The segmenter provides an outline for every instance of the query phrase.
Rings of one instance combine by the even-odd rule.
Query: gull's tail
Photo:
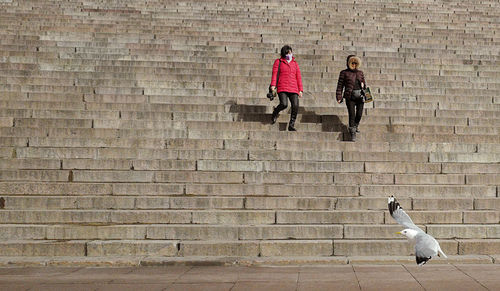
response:
[[[438,251],[444,258],[448,258],[447,257],[441,249],[439,245],[438,247]]]

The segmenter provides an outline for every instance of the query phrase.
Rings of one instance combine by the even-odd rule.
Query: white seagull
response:
[[[388,206],[391,216],[401,225],[405,227],[405,229],[396,233],[404,235],[408,238],[410,242],[415,243],[415,249],[416,261],[419,266],[424,265],[432,256],[441,255],[445,258],[448,258],[441,249],[439,244],[434,237],[424,232],[424,231],[414,224],[412,220],[402,208],[397,200],[392,196],[388,198]]]

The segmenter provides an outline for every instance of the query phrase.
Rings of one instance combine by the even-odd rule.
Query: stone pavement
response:
[[[185,266],[105,268],[71,267],[60,268],[54,267],[32,268],[0,268],[0,290],[184,290],[232,290],[340,290],[407,290],[500,290],[500,265],[450,264],[418,266],[407,264],[396,264],[392,265],[364,265],[261,267]]]

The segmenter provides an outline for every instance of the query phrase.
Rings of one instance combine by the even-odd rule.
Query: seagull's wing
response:
[[[427,234],[423,233],[419,233],[416,237],[415,252],[416,260],[417,264],[422,265],[426,263],[432,256],[436,256],[438,253],[439,245],[437,241],[431,236]]]
[[[396,221],[398,223],[406,228],[408,228],[416,230],[420,232],[424,231],[417,226],[416,226],[411,219],[407,214],[402,208],[397,200],[392,195],[388,200],[388,206],[390,214]]]

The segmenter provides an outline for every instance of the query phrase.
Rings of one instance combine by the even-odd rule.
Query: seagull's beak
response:
[[[401,234],[401,232],[396,232],[396,234]]]

